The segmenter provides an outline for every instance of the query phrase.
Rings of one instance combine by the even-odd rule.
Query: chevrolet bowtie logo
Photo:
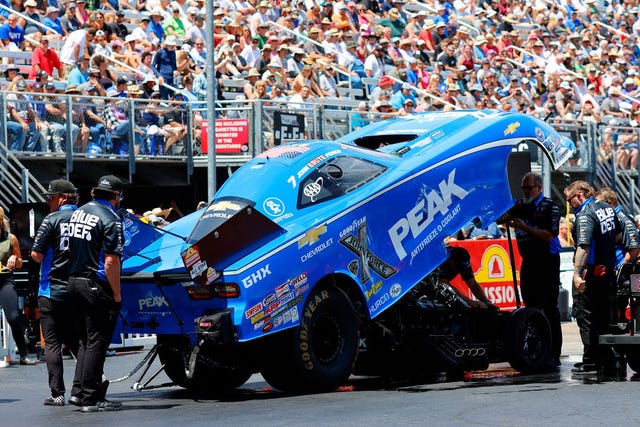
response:
[[[520,127],[520,123],[519,122],[515,122],[508,125],[504,132],[504,136],[507,136],[516,132],[516,130]]]
[[[301,248],[307,245],[311,245],[319,240],[322,234],[326,233],[327,229],[327,225],[322,225],[308,231],[302,236],[298,242],[298,248]]]
[[[210,206],[208,209],[209,210],[219,211],[224,210],[238,211],[242,208],[241,207],[240,205],[229,201],[220,201]]]

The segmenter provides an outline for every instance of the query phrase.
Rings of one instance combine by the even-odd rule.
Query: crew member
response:
[[[605,202],[612,206],[623,229],[621,238],[616,247],[616,263],[615,268],[617,273],[622,265],[630,262],[636,259],[640,253],[640,241],[638,238],[638,232],[634,220],[622,208],[618,203],[618,199],[616,194],[611,188],[601,188],[597,194],[597,199]],[[612,318],[615,324],[619,322],[625,323],[629,320],[625,318],[626,308],[629,302],[627,297],[621,297],[617,302],[617,306],[612,307]]]
[[[38,297],[38,304],[40,311],[40,323],[45,343],[45,355],[51,394],[44,401],[44,405],[64,406],[65,385],[63,376],[62,345],[66,344],[70,351],[77,355],[77,339],[73,333],[75,329],[71,320],[72,306],[68,297],[68,263],[70,258],[69,243],[69,220],[75,210],[78,196],[76,188],[70,181],[63,179],[50,181],[48,189],[44,194],[51,213],[46,216],[38,230],[31,253],[31,258],[36,262],[41,263]],[[75,382],[71,392],[72,400],[79,392],[79,385]]]
[[[476,299],[472,299],[464,295],[453,287],[460,298],[471,307],[486,309],[491,308],[498,310],[498,308],[488,299],[481,286],[475,279],[470,260],[471,258],[469,253],[465,248],[447,245],[447,249],[449,256],[437,269],[438,281],[450,284],[451,280],[459,274],[461,278],[466,284]]]
[[[550,323],[552,343],[550,351],[550,357],[547,362],[548,368],[557,368],[560,364],[560,358],[562,343],[562,334],[558,304],[558,300],[560,284],[560,258],[561,246],[558,238],[560,211],[558,206],[549,198],[542,195],[542,177],[535,173],[528,173],[522,178],[521,185],[523,197],[508,214],[509,220],[508,225],[516,229],[516,236],[518,247],[522,260],[520,268],[520,287],[525,306],[541,309]]]
[[[621,237],[622,227],[612,207],[604,202],[595,199],[595,190],[585,181],[574,181],[565,190],[566,199],[575,212],[576,216],[574,242],[576,246],[573,280],[574,287],[573,302],[573,316],[576,318],[584,348],[582,363],[574,365],[573,372],[582,373],[615,369],[615,356],[610,346],[599,345],[599,335],[606,331],[610,321],[610,310],[609,295],[614,283],[616,259],[615,244]]]
[[[113,402],[105,399],[106,390],[102,385],[102,375],[106,352],[110,343],[121,304],[120,279],[123,234],[121,220],[116,212],[123,197],[123,182],[112,174],[100,178],[98,185],[92,189],[92,201],[84,205],[74,212],[69,222],[71,260],[69,266],[69,289],[76,305],[77,315],[75,319],[80,327],[80,342],[76,372],[80,385],[81,412],[90,412],[119,410],[122,406],[122,402]]]

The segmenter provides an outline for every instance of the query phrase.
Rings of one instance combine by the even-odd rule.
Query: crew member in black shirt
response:
[[[586,181],[574,181],[565,190],[566,199],[574,210],[576,217],[574,239],[576,246],[573,281],[575,290],[573,298],[573,309],[584,347],[583,362],[574,367],[573,372],[586,373],[593,371],[607,372],[616,368],[616,355],[611,347],[599,344],[599,336],[607,331],[610,321],[610,293],[614,288],[616,258],[615,245],[621,237],[622,228],[613,208],[609,204],[595,199],[595,191]]]
[[[449,256],[437,269],[436,273],[440,282],[444,282],[448,284],[459,274],[461,278],[475,296],[476,300],[469,298],[454,288],[458,296],[463,300],[471,307],[486,309],[487,308],[498,309],[488,298],[484,292],[480,284],[476,281],[471,264],[471,258],[469,253],[465,248],[446,245]]]
[[[73,184],[65,179],[52,180],[45,195],[51,213],[45,217],[37,232],[30,257],[36,262],[41,263],[38,302],[40,313],[40,323],[45,343],[45,354],[51,395],[44,400],[44,405],[63,406],[65,390],[63,374],[62,345],[66,344],[69,350],[77,354],[77,337],[72,333],[75,329],[71,320],[72,306],[68,297],[68,264],[70,256],[69,245],[69,220],[76,209],[78,194]],[[70,395],[75,396],[79,391],[79,384],[75,381]]]
[[[74,212],[69,222],[71,260],[69,266],[69,289],[76,305],[77,315],[76,321],[80,326],[80,345],[76,370],[76,376],[79,380],[81,389],[78,396],[81,400],[82,412],[110,411],[120,409],[123,404],[106,400],[104,396],[106,390],[101,386],[105,355],[111,340],[121,303],[120,283],[121,257],[123,245],[123,234],[121,220],[116,212],[123,197],[123,182],[112,174],[100,178],[98,185],[92,189],[92,201],[84,205]]]
[[[523,197],[509,213],[510,220],[507,224],[516,229],[516,236],[519,252],[522,258],[520,269],[520,287],[525,306],[541,309],[550,323],[552,339],[550,358],[547,363],[549,368],[559,367],[562,343],[562,334],[558,304],[560,281],[560,258],[561,246],[558,238],[560,211],[558,206],[549,198],[542,195],[542,179],[540,175],[533,173],[528,173],[522,178],[521,185]]]

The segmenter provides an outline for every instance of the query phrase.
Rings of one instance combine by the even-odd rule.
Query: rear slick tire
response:
[[[268,383],[279,390],[296,393],[307,392],[330,391],[345,383],[351,374],[357,354],[358,334],[358,321],[353,305],[344,292],[334,287],[324,287],[310,292],[300,316],[300,325],[276,335],[269,342],[269,358],[261,373]]]
[[[534,308],[524,307],[513,312],[508,321],[508,325],[505,340],[505,349],[508,361],[513,368],[522,373],[534,373],[543,371],[548,368],[547,364],[551,346],[551,330],[547,318],[540,310]]]

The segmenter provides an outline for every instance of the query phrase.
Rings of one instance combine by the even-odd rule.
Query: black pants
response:
[[[614,289],[613,285],[614,281],[613,267],[607,269],[607,273],[602,277],[598,277],[593,274],[593,267],[589,266],[585,277],[586,283],[585,291],[581,294],[574,292],[574,305],[572,313],[576,319],[584,349],[583,358],[584,363],[594,364],[600,367],[612,366],[619,356],[610,345],[599,345],[599,335],[609,332],[609,325],[611,321],[613,295]]]
[[[108,284],[100,283],[90,278],[71,276],[69,280],[69,288],[77,315],[74,320],[78,326],[79,342],[78,358],[74,381],[79,381],[80,391],[76,396],[81,399],[83,405],[88,406],[93,405],[104,399],[105,389],[101,387],[103,370],[106,352],[111,341],[121,304],[113,301]]]
[[[63,374],[62,347],[63,343],[77,357],[78,351],[78,341],[72,319],[72,305],[68,301],[61,301],[53,300],[43,296],[38,297],[38,303],[40,311],[40,323],[45,343],[45,350],[46,362],[48,373],[48,379],[52,397],[60,396],[65,394],[65,388]],[[76,395],[80,392],[79,383],[74,382],[71,395]]]
[[[526,306],[540,309],[544,313],[550,323],[552,343],[550,356],[554,358],[559,358],[561,354],[562,342],[562,333],[560,321],[560,315],[558,307],[558,301],[560,282],[560,259],[559,254],[531,258],[533,257],[523,257],[520,273],[520,283],[523,300]]]
[[[21,358],[27,357],[28,351],[25,339],[25,331],[24,326],[20,317],[20,311],[18,305],[18,296],[15,289],[15,283],[12,275],[2,275],[0,278],[0,306],[4,311],[4,313],[11,328],[12,335],[18,349]]]

